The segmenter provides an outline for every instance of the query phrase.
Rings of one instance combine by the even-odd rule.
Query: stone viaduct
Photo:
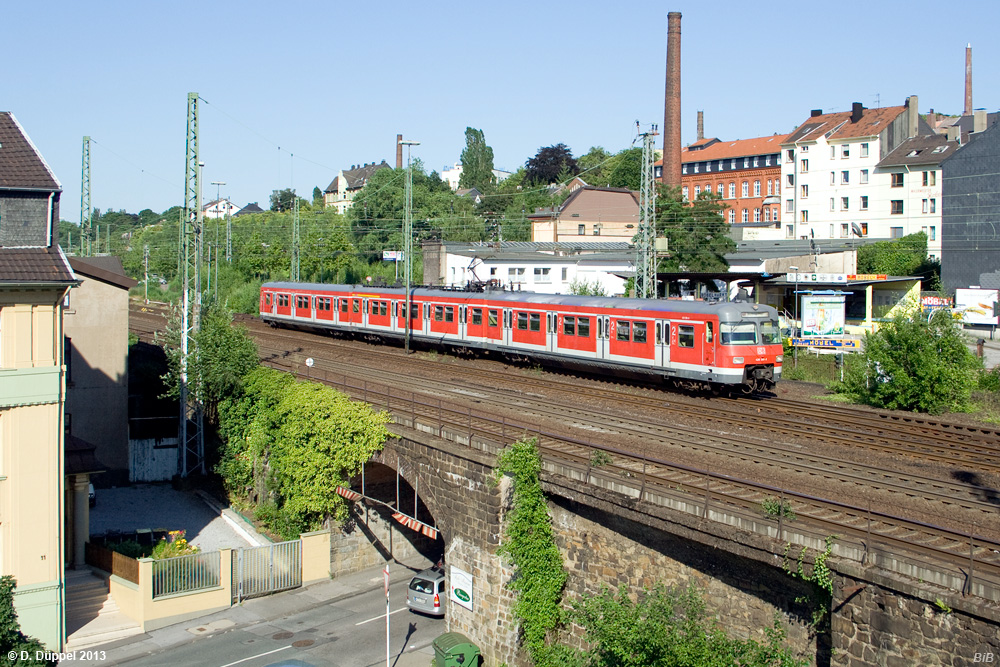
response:
[[[850,545],[836,549],[828,562],[835,576],[828,633],[815,633],[810,626],[817,589],[788,572],[798,570],[800,545],[811,546],[803,558],[807,573],[825,538],[758,513],[755,517],[721,502],[712,506],[708,492],[701,508],[622,475],[591,465],[544,459],[542,484],[549,497],[556,537],[568,571],[567,600],[625,583],[633,592],[660,582],[672,587],[696,583],[703,592],[709,609],[731,636],[758,638],[778,617],[794,649],[816,665],[860,666],[964,665],[987,653],[1000,662],[1000,605],[876,565],[864,564]],[[512,596],[505,586],[512,573],[496,553],[511,488],[506,480],[493,484],[493,465],[504,438],[484,439],[464,429],[423,423],[419,418],[396,414],[393,429],[398,436],[366,466],[367,493],[394,493],[397,470],[406,483],[400,507],[409,514],[416,504],[419,516],[441,529],[437,544],[394,521],[383,506],[354,503],[351,520],[333,535],[331,569],[337,574],[381,564],[388,554],[404,564],[419,552],[437,557],[443,551],[446,564],[473,573],[474,610],[446,602],[448,629],[466,634],[482,648],[487,665],[524,665],[528,661],[517,649],[517,627],[511,613]],[[564,640],[579,643],[577,633],[569,632]]]

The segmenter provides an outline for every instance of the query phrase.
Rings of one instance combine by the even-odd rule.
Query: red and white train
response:
[[[486,350],[546,363],[614,374],[656,376],[688,388],[717,388],[723,384],[749,392],[768,390],[780,379],[783,356],[777,312],[773,307],[743,302],[714,303],[678,300],[650,300],[495,291],[469,292],[417,288],[411,290],[410,339],[423,345]],[[400,339],[406,334],[405,289],[284,282],[264,283],[260,297],[260,317],[270,324]]]

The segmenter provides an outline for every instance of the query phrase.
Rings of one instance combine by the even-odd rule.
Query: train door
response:
[[[510,307],[503,310],[503,344],[509,346],[512,344],[513,311]]]
[[[458,313],[458,324],[457,335],[459,339],[464,341],[466,337],[467,315],[467,305],[457,305]]]
[[[557,338],[558,332],[558,323],[559,319],[557,313],[551,312],[546,313],[546,350],[551,352],[558,349],[558,342]]]
[[[716,326],[714,322],[710,321],[705,323],[705,329],[703,355],[703,361],[705,366],[711,367],[715,365],[716,353],[715,355],[716,345]]]
[[[609,343],[611,322],[609,317],[598,315],[596,318],[596,346],[595,355],[597,359],[604,359],[608,358],[609,352]]]
[[[432,332],[432,323],[431,319],[432,315],[432,308],[431,304],[423,304],[423,319],[421,331],[425,333],[429,333]]]
[[[654,363],[658,366],[667,366],[670,361],[670,341],[671,337],[670,326],[670,321],[658,320],[655,324],[655,340]]]

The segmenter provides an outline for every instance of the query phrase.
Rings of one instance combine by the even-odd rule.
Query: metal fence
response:
[[[191,592],[220,586],[221,551],[188,555],[154,561],[152,565],[153,579],[153,599],[179,593]]]
[[[234,554],[232,578],[233,584],[233,599],[237,603],[245,599],[301,586],[302,580],[301,553],[301,542],[296,540],[250,548],[241,548]]]

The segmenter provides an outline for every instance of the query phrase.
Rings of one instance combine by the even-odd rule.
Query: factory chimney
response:
[[[397,134],[396,155],[396,168],[401,169],[403,165],[402,159],[403,151],[401,141],[402,143],[402,134]]]
[[[700,141],[704,139],[704,112],[700,110],[697,113],[697,140]]]
[[[665,98],[663,167],[661,179],[662,183],[670,187],[681,187],[681,123],[680,119],[681,107],[680,97],[681,85],[680,54],[681,12],[668,12],[668,21]]]
[[[974,113],[973,107],[972,90],[972,66],[971,43],[968,43],[966,50],[965,83],[965,103],[963,115],[968,116]]]

